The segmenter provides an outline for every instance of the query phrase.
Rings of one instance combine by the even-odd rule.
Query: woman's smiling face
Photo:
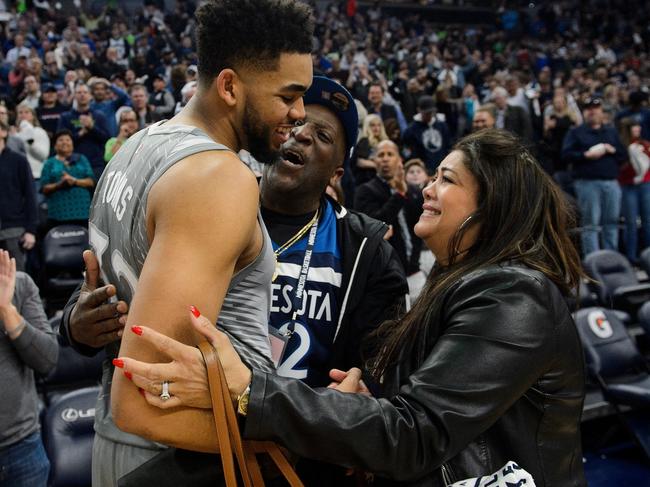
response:
[[[423,212],[415,228],[416,235],[423,239],[428,248],[433,252],[438,262],[445,263],[450,258],[447,254],[449,242],[460,227],[478,208],[478,183],[475,177],[465,166],[463,153],[459,151],[452,151],[440,164],[431,182],[423,191],[424,199]],[[476,225],[466,233],[457,251],[461,252],[467,249],[474,243],[479,229]]]

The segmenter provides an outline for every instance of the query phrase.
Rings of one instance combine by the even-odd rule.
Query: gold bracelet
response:
[[[243,392],[237,398],[237,413],[242,416],[247,416],[247,412],[248,408],[250,393],[250,383]]]

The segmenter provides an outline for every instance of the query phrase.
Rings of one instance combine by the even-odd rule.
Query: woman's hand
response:
[[[131,331],[150,344],[160,352],[172,359],[169,363],[151,364],[124,357],[113,360],[114,365],[123,369],[126,377],[132,380],[141,391],[149,404],[164,409],[182,406],[208,409],[212,407],[211,399],[204,360],[198,348],[186,345],[144,326],[133,326]],[[197,309],[192,307],[191,320],[195,329],[208,340],[217,351],[225,373],[231,395],[235,399],[250,385],[251,373],[238,356],[226,335],[218,330],[208,319],[200,315]],[[169,393],[172,398],[165,400],[161,399],[163,381],[169,382]]]

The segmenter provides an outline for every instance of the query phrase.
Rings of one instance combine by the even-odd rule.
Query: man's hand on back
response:
[[[111,297],[115,296],[116,290],[113,285],[107,285],[98,288],[99,278],[99,265],[95,255],[90,251],[85,251],[83,256],[86,264],[86,272],[79,299],[70,315],[69,329],[70,337],[77,343],[95,348],[100,348],[121,338],[127,317],[128,306],[123,300],[112,303],[108,302]]]

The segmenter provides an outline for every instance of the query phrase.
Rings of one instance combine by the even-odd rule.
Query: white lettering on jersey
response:
[[[132,186],[127,186],[128,182],[126,175],[119,171],[112,171],[107,174],[105,188],[102,197],[102,204],[109,204],[115,213],[117,220],[121,221],[126,210],[128,202],[132,199],[134,193]]]
[[[332,314],[331,295],[318,290],[305,290],[301,310],[298,311],[297,316],[304,316],[306,312],[309,320],[320,320],[324,318],[327,322],[332,322]],[[280,284],[272,284],[271,312],[274,313],[280,312],[287,315],[291,314],[294,287],[290,285],[281,286]]]

